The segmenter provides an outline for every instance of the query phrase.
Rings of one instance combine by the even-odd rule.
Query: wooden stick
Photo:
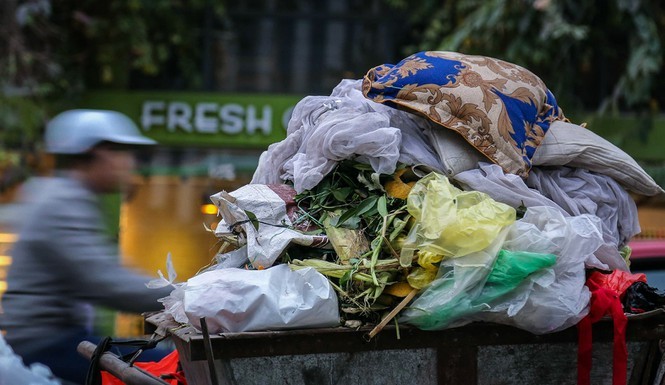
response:
[[[204,339],[204,348],[212,383],[212,385],[218,385],[219,383],[215,367],[214,358],[214,354],[212,348],[210,337],[208,332],[207,323],[205,317],[201,317],[200,321],[202,332]]]
[[[387,324],[389,322],[410,302],[418,292],[418,289],[413,289],[394,309],[383,318],[381,322],[372,329],[367,336],[368,341],[381,331]]]
[[[168,383],[140,368],[130,365],[119,358],[114,353],[106,352],[101,355],[100,362],[100,368],[110,373],[115,377],[121,380],[128,385],[168,385]],[[90,361],[97,346],[89,341],[81,341],[77,347],[77,352]]]

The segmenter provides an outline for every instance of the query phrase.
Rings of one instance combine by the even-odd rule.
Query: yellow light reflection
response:
[[[10,256],[4,255],[0,255],[0,267],[5,267],[10,265],[12,260]]]
[[[201,206],[201,211],[203,214],[210,215],[216,215],[217,213],[217,207],[213,204],[206,204]]]
[[[16,235],[18,234],[10,233],[0,233],[0,243],[12,243],[16,241],[18,236]]]

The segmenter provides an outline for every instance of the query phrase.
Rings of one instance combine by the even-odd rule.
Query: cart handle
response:
[[[116,355],[110,352],[104,352],[99,359],[99,363],[100,367],[122,381],[127,385],[170,385],[168,383],[159,378],[155,377],[151,374],[138,367],[132,366],[122,360]],[[97,346],[89,341],[81,341],[77,348],[78,353],[90,361]]]

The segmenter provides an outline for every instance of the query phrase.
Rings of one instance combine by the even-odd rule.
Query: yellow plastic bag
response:
[[[420,250],[442,255],[446,258],[460,257],[484,249],[491,244],[502,228],[516,221],[516,213],[514,208],[494,200],[484,193],[476,191],[464,191],[453,186],[445,176],[435,173],[430,173],[415,184],[407,198],[407,209],[416,221],[405,240],[400,256],[401,266],[410,266],[414,252]]]
[[[419,266],[412,269],[407,278],[408,283],[414,288],[421,289],[426,286],[436,278],[439,268],[439,264],[442,260],[444,256],[425,251],[420,251],[416,254],[418,255],[417,262]]]

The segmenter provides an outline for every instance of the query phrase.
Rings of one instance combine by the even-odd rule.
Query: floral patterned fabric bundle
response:
[[[363,93],[368,99],[419,114],[446,128],[456,131],[489,159],[503,168],[505,172],[527,177],[531,166],[531,158],[547,132],[551,122],[565,118],[554,97],[540,78],[520,66],[490,57],[467,55],[455,52],[429,51],[413,54],[395,65],[386,64],[370,69],[363,80]]]

